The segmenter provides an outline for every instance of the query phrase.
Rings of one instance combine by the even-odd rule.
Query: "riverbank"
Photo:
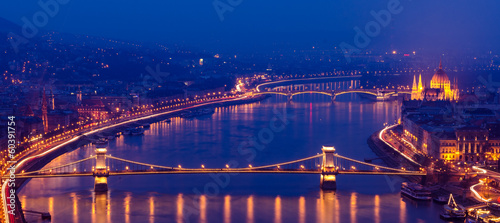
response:
[[[379,137],[380,131],[377,131],[368,138],[367,142],[369,146],[375,154],[381,158],[389,167],[397,168],[402,166],[407,168],[409,167],[417,169],[421,167],[408,160],[385,143],[381,141]]]
[[[100,137],[99,134],[104,132],[105,135],[115,135],[120,132],[122,132],[127,128],[131,128],[141,126],[147,124],[155,123],[166,119],[179,116],[183,112],[187,110],[193,109],[194,108],[188,107],[171,113],[149,118],[150,119],[136,121],[131,123],[124,124],[116,127],[100,131],[87,135],[82,135],[82,138],[79,139],[50,152],[41,158],[37,158],[37,160],[24,165],[22,169],[16,171],[23,171],[27,172],[34,171],[38,170],[59,156],[72,151],[79,147],[86,145],[92,142],[94,137]],[[255,97],[235,101],[219,102],[219,103],[203,105],[196,107],[196,109],[210,107],[224,107],[237,105],[244,104],[254,103],[265,99],[270,96],[266,96],[262,95]],[[22,184],[21,182],[20,184],[16,184],[17,189],[21,188]],[[64,142],[60,143],[63,144]]]
[[[370,136],[367,140],[367,143],[372,151],[384,161],[389,167],[393,168],[397,168],[404,167],[407,169],[419,169],[420,166],[416,165],[415,163],[411,162],[404,157],[386,144],[382,141],[379,138],[380,131],[377,131]],[[406,178],[414,182],[420,183],[422,177],[414,176],[406,176]]]
[[[374,133],[368,138],[367,142],[369,146],[375,154],[381,158],[389,167],[397,168],[401,166],[411,167],[416,168],[420,168],[416,164],[412,162],[407,159],[402,155],[389,146],[379,138],[381,130]],[[447,182],[436,190],[432,191],[433,196],[449,196],[451,193],[464,207],[474,206],[482,203],[471,197],[470,191],[468,191],[468,188],[464,188],[454,184]],[[411,176],[409,177],[403,177],[412,182],[419,183],[424,183],[422,177]]]
[[[56,149],[50,150],[42,156],[33,158],[22,166],[22,168],[17,170],[27,172],[39,170],[56,158],[68,152],[70,152],[80,147],[88,144],[92,142],[94,138],[96,139],[100,137],[100,134],[113,135],[122,131],[127,128],[139,126],[146,124],[158,122],[167,118],[179,116],[183,111],[208,107],[222,107],[253,103],[266,99],[268,96],[258,96],[256,97],[244,98],[236,100],[232,100],[216,102],[193,106],[175,110],[163,115],[159,115],[148,118],[137,118],[137,121],[129,122],[125,122],[121,124],[117,124],[116,127],[103,127],[102,130],[90,130],[91,133],[84,133],[75,140],[69,139],[51,147],[54,148],[59,147]],[[20,190],[30,179],[20,179],[16,181],[16,192]],[[19,216],[23,215],[20,204],[16,210],[16,214]],[[15,221],[18,222],[25,222],[21,221]]]

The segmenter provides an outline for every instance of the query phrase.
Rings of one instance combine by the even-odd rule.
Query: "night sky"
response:
[[[327,48],[338,47],[342,41],[354,45],[355,27],[360,27],[363,31],[366,24],[375,20],[370,11],[388,10],[388,0],[375,1],[371,0],[289,0],[285,1],[253,0],[156,0],[140,1],[118,0],[63,0],[70,2],[60,6],[58,13],[51,17],[44,29],[77,34],[84,34],[128,40],[152,41],[210,50],[234,51],[320,47]],[[402,11],[397,14],[392,14],[392,21],[372,38],[366,49],[397,50],[433,49],[438,50],[462,50],[467,49],[496,50],[500,48],[497,42],[500,38],[500,12],[500,2],[496,0],[473,1],[461,0],[400,0]],[[0,16],[22,26],[22,16],[31,20],[36,12],[43,9],[35,1],[1,1],[0,6]],[[230,10],[219,16],[214,6],[214,2]],[[56,0],[41,0],[42,3]]]

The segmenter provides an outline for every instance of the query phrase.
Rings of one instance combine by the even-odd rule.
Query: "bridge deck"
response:
[[[203,170],[166,170],[160,171],[156,170],[140,171],[114,171],[109,172],[109,176],[132,175],[140,175],[163,174],[218,174],[222,173],[235,174],[270,174],[268,173],[277,174],[320,174],[323,172],[320,170],[291,170],[242,170],[220,169]],[[395,172],[373,171],[338,171],[337,174],[340,175],[403,175],[422,176],[427,174],[423,172]],[[78,172],[74,173],[37,174],[29,175],[16,175],[16,178],[40,178],[63,177],[74,177],[93,176],[93,172]]]

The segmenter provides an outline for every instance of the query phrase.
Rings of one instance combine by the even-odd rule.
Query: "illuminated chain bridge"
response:
[[[107,191],[107,178],[111,176],[124,175],[168,174],[198,174],[221,173],[240,173],[255,174],[259,173],[280,174],[317,174],[321,175],[321,187],[324,189],[336,189],[336,175],[342,174],[363,175],[399,175],[422,176],[426,175],[426,171],[414,171],[387,167],[364,162],[345,157],[335,153],[334,147],[328,146],[323,146],[322,153],[317,155],[287,162],[261,166],[251,166],[240,168],[232,168],[227,165],[222,168],[206,168],[203,166],[196,168],[173,167],[137,162],[107,155],[106,147],[98,147],[95,149],[96,155],[80,160],[63,165],[30,172],[24,172],[16,174],[16,178],[34,178],[67,177],[92,176],[95,178],[95,191]]]

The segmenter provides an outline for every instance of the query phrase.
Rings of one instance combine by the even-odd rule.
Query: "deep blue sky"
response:
[[[202,49],[231,51],[237,49],[256,50],[277,46],[291,46],[297,48],[317,46],[328,47],[337,46],[343,41],[352,45],[355,33],[353,27],[358,26],[364,28],[365,24],[373,20],[369,11],[387,9],[387,0],[245,0],[232,11],[224,14],[224,21],[220,20],[212,4],[213,0],[148,0],[144,1],[114,0],[69,0],[68,4],[61,6],[57,15],[50,19],[45,29],[71,33],[85,34],[130,40],[155,41],[170,43],[180,43],[186,46]],[[496,0],[473,1],[469,0],[401,0],[403,11],[394,17],[388,27],[382,28],[380,35],[374,37],[367,48],[386,49],[433,49],[437,48],[461,50],[465,48],[500,49],[498,42],[500,38],[500,1]],[[35,0],[19,0],[17,1],[1,1],[0,6],[0,16],[21,25],[21,17],[25,16],[30,19],[40,8]]]

